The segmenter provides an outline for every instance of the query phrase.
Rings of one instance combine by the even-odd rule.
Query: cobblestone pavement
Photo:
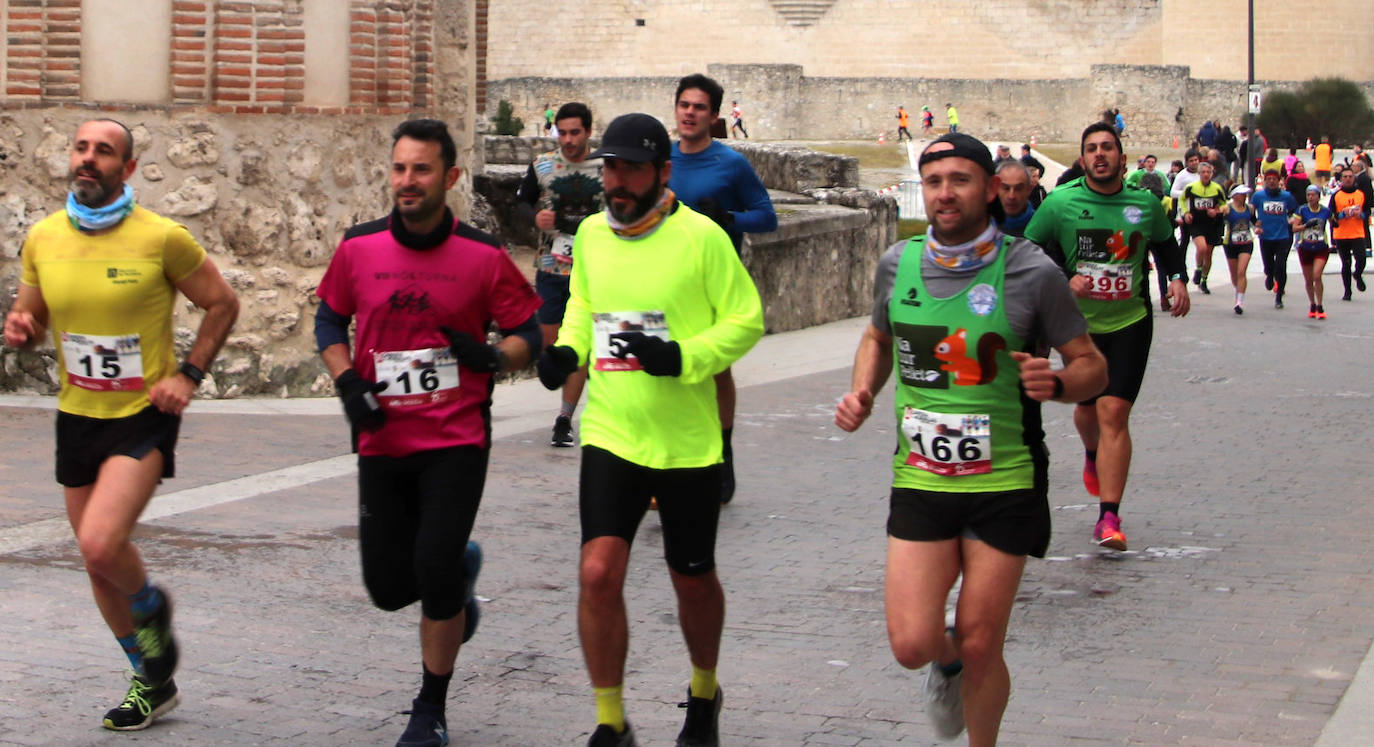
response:
[[[1373,521],[1364,430],[1374,395],[1374,293],[1328,303],[1329,320],[1307,321],[1296,292],[1287,311],[1274,311],[1257,281],[1244,317],[1232,315],[1227,284],[1214,269],[1215,296],[1199,296],[1187,320],[1157,317],[1153,357],[1133,423],[1135,461],[1122,516],[1133,550],[1111,555],[1089,544],[1095,508],[1079,482],[1080,452],[1066,405],[1046,407],[1055,531],[1048,559],[1028,563],[1006,646],[1014,690],[1002,730],[1005,744],[1313,744],[1339,708],[1365,710],[1374,696],[1350,686],[1371,644],[1374,598],[1366,531]],[[114,735],[99,728],[100,715],[122,697],[121,655],[98,616],[51,475],[51,400],[0,398],[0,599],[0,744],[392,744],[419,682],[416,609],[387,614],[372,608],[359,580],[354,487],[343,420],[334,401],[194,404],[184,424],[177,478],[163,487],[137,537],[153,577],[174,593],[182,649],[181,706],[146,732]],[[873,420],[856,435],[842,434],[830,420],[863,319],[767,338],[736,370],[741,387],[736,443],[739,495],[722,515],[718,554],[729,606],[723,651],[723,741],[738,745],[874,745],[934,743],[918,701],[923,674],[904,671],[887,651],[882,604],[885,498],[893,431],[890,388]],[[577,451],[546,446],[556,397],[528,381],[498,390],[495,448],[476,532],[487,558],[477,591],[486,600],[481,630],[462,653],[448,705],[456,745],[567,745],[584,743],[595,714],[575,632]],[[633,631],[626,688],[629,714],[644,745],[669,745],[679,726],[688,665],[662,558],[661,534],[651,513],[637,538],[627,590]],[[1370,743],[1357,728],[1325,735],[1330,744]]]

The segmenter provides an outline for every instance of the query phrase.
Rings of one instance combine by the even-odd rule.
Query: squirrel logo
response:
[[[997,376],[995,353],[1007,347],[1005,340],[998,333],[988,333],[981,336],[977,346],[977,359],[967,356],[967,329],[962,328],[939,341],[934,348],[934,357],[944,362],[940,367],[943,371],[954,372],[954,384],[967,386],[987,384]]]
[[[1117,261],[1124,261],[1133,256],[1139,245],[1142,235],[1138,232],[1132,232],[1129,243],[1122,231],[1117,231],[1107,240],[1107,247]]]

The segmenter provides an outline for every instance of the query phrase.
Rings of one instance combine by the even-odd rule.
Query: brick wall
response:
[[[348,98],[334,106],[306,106],[305,0],[171,0],[171,29],[147,28],[145,34],[170,36],[169,95],[166,104],[201,106],[214,113],[259,114],[315,113],[400,114],[436,107],[434,0],[348,0],[348,28],[313,30],[312,43],[336,46],[340,53],[317,64],[337,64],[338,57],[348,57]],[[4,108],[20,108],[65,103],[120,103],[96,90],[82,92],[81,0],[0,0],[4,15],[3,76]],[[121,60],[90,59],[86,65],[126,64]]]

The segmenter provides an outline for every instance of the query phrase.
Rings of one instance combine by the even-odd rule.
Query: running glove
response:
[[[728,232],[734,223],[734,217],[732,213],[721,206],[716,199],[709,197],[700,200],[695,209],[715,222],[723,229]]]
[[[562,386],[568,376],[578,369],[578,356],[573,348],[566,346],[548,346],[537,361],[537,372],[541,383],[546,389],[555,390]]]
[[[617,355],[622,358],[632,354],[638,359],[643,370],[651,375],[658,376],[680,376],[682,368],[682,363],[680,347],[676,341],[665,341],[658,337],[640,332],[629,332],[617,334],[623,344]]]
[[[388,387],[386,382],[377,383],[364,381],[355,369],[350,368],[341,374],[334,382],[338,395],[342,401],[345,414],[352,424],[364,430],[373,431],[380,429],[386,421],[386,414],[375,395]]]
[[[468,334],[442,325],[441,330],[449,339],[451,352],[458,363],[474,371],[492,373],[499,371],[504,363],[504,354],[496,346],[478,341]]]

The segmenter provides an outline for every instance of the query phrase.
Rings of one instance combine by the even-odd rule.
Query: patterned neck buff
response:
[[[119,223],[132,212],[134,204],[134,193],[132,187],[125,183],[121,196],[109,205],[97,208],[92,208],[77,202],[74,194],[69,192],[66,205],[66,212],[73,227],[80,231],[91,232],[111,228]]]
[[[990,221],[988,227],[978,236],[971,241],[956,245],[948,246],[940,244],[933,234],[928,235],[925,243],[927,255],[931,261],[940,266],[957,271],[967,271],[981,269],[995,260],[1001,237],[994,223]]]
[[[614,233],[622,238],[633,240],[644,238],[656,230],[666,216],[671,213],[676,200],[675,195],[671,189],[665,188],[659,202],[641,218],[633,224],[624,224],[615,219],[608,209],[607,214],[607,221],[609,226]]]

